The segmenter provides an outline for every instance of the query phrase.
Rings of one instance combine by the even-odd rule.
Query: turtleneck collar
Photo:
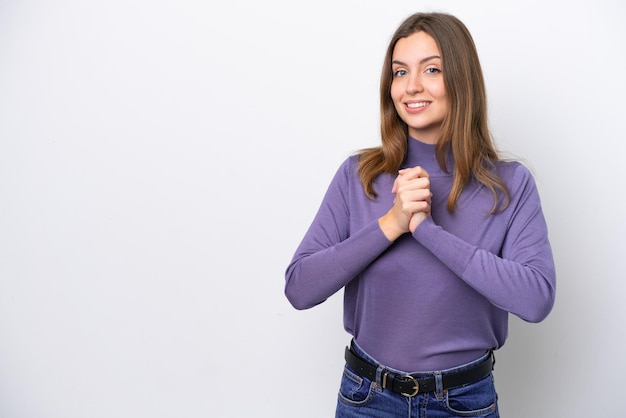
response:
[[[440,176],[451,175],[443,171],[439,165],[436,155],[436,144],[428,144],[420,141],[412,137],[408,137],[407,155],[406,155],[402,168],[407,168],[417,166],[421,166],[428,172],[430,176]],[[447,168],[452,174],[453,164],[453,159],[450,150],[446,151],[447,157]]]

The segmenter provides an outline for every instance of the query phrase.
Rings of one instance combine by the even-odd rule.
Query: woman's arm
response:
[[[356,177],[352,174],[355,168],[348,159],[340,168],[333,179],[315,217],[286,270],[285,294],[292,305],[298,309],[307,309],[324,301],[355,278],[374,260],[393,243],[386,238],[376,218],[356,232],[350,232],[350,210],[349,193],[350,187],[362,187],[353,183]]]
[[[468,243],[435,224],[431,217],[425,218],[413,232],[414,238],[427,248],[458,276],[497,307],[512,313],[529,322],[539,322],[547,317],[553,306],[555,297],[556,277],[552,252],[548,237],[547,227],[542,211],[539,196],[533,179],[527,169],[520,165],[515,171],[510,187],[512,194],[511,206],[512,213],[500,256]]]

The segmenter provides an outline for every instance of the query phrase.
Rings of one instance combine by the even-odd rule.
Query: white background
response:
[[[621,417],[626,386],[625,285],[624,121],[626,88],[625,7],[619,0],[569,1],[293,1],[0,0],[0,418],[332,417],[348,334],[341,327],[341,293],[308,312],[295,311],[283,296],[284,272],[338,165],[354,150],[378,144],[378,79],[387,42],[398,24],[413,11],[449,11],[463,20],[474,36],[486,75],[492,128],[499,148],[526,163],[536,175],[549,227],[558,271],[557,303],[548,320],[534,326],[512,317],[509,341],[497,355],[496,378],[503,417]]]

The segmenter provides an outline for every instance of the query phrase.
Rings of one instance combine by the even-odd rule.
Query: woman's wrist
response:
[[[399,227],[398,222],[394,220],[392,215],[389,211],[388,213],[379,218],[378,221],[379,226],[387,239],[392,242],[408,231],[403,229]]]

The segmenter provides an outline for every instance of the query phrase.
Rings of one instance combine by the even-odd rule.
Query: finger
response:
[[[395,190],[396,188],[396,193],[403,193],[408,191],[419,190],[430,190],[430,182],[429,178],[417,178],[409,180],[399,178],[396,185]]]
[[[402,194],[401,199],[406,202],[410,202],[423,201],[430,202],[431,194],[429,190],[423,189],[414,190],[408,191]]]
[[[420,212],[430,212],[430,205],[425,201],[416,201],[409,204],[407,204],[402,210],[406,213],[414,214]]]
[[[407,178],[429,177],[429,173],[422,167],[420,166],[416,166],[414,167],[401,169],[398,173],[399,175],[409,177]]]

